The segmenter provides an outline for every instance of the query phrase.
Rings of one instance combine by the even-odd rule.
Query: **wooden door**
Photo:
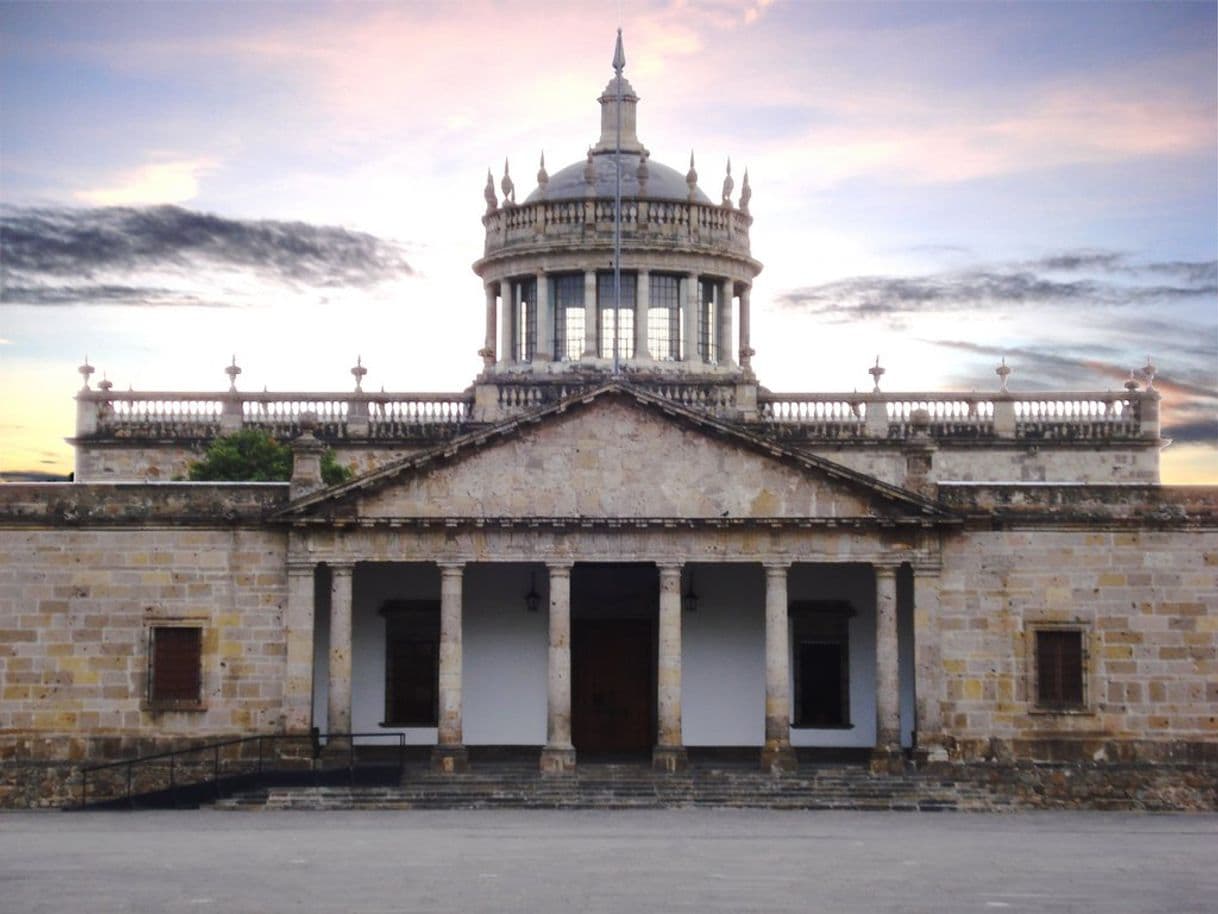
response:
[[[573,742],[578,752],[596,754],[649,752],[653,742],[652,706],[653,702],[651,625],[648,620],[617,619],[613,620],[574,620],[572,635],[572,680]]]

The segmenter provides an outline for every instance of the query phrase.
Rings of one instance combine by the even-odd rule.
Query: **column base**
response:
[[[766,745],[761,751],[761,769],[765,772],[777,775],[796,772],[798,768],[798,762],[794,749],[789,745]]]
[[[453,774],[467,771],[469,766],[468,751],[464,746],[435,746],[431,754],[431,767],[434,772],[445,774]]]
[[[539,767],[542,774],[550,775],[574,773],[576,766],[576,751],[572,748],[562,748],[544,747],[540,755]]]
[[[683,771],[688,767],[688,761],[686,749],[682,746],[673,747],[663,746],[658,746],[653,749],[652,764],[653,770],[671,773]]]
[[[876,747],[872,752],[870,762],[870,769],[873,774],[902,774],[905,770],[905,757],[900,747]]]

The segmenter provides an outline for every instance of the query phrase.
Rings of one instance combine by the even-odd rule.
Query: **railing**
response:
[[[273,734],[229,739],[82,768],[79,809],[89,807],[91,775],[95,787],[104,772],[116,772],[120,790],[102,799],[94,798],[93,805],[118,804],[134,809],[140,797],[154,798],[177,807],[182,800],[191,798],[222,799],[225,782],[233,783],[245,778],[257,782],[272,771],[298,771],[299,767],[275,763],[284,756],[271,750],[285,743],[303,745],[309,752],[308,776],[315,781],[318,777],[318,762],[329,745],[340,746],[346,765],[326,771],[345,770],[348,783],[354,784],[360,767],[356,753],[356,739],[397,739],[396,758],[389,771],[399,782],[405,767],[405,734],[383,732],[325,733],[314,731],[307,734]]]
[[[812,438],[887,438],[906,439],[922,432],[934,438],[1009,438],[1033,440],[1102,440],[1158,436],[1157,395],[1153,392],[1060,392],[1033,396],[917,393],[827,394],[758,393],[758,417],[782,436]]]
[[[711,204],[642,198],[622,200],[621,226],[623,241],[675,246],[710,246],[746,256],[750,253],[749,240],[750,216],[738,210]],[[485,253],[489,255],[517,246],[579,244],[602,238],[611,240],[614,232],[614,204],[610,201],[591,197],[585,200],[559,200],[507,206],[485,216]]]

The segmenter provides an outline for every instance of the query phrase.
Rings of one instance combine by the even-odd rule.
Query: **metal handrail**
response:
[[[81,796],[79,808],[84,809],[88,804],[89,776],[105,770],[125,768],[125,792],[123,798],[129,806],[134,807],[134,774],[136,767],[167,759],[169,763],[169,790],[176,804],[178,787],[204,785],[208,783],[207,779],[179,785],[177,774],[177,762],[180,757],[212,752],[211,781],[214,785],[216,799],[223,797],[220,778],[222,749],[241,745],[256,744],[257,751],[253,773],[260,777],[265,771],[265,743],[309,741],[311,748],[311,767],[316,772],[316,763],[325,747],[335,741],[346,740],[348,779],[354,782],[356,740],[371,738],[397,738],[397,766],[399,779],[404,771],[406,743],[404,733],[368,732],[334,732],[322,733],[315,728],[306,734],[266,734],[215,741],[185,748],[149,754],[134,758],[81,768]]]

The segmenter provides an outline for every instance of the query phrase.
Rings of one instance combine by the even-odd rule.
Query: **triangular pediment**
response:
[[[788,448],[733,423],[723,422],[626,385],[614,384],[471,434],[289,505],[283,516],[294,518],[344,517],[361,521],[578,519],[582,521],[700,520],[779,521],[876,518],[933,520],[947,515],[937,503],[824,460]]]

